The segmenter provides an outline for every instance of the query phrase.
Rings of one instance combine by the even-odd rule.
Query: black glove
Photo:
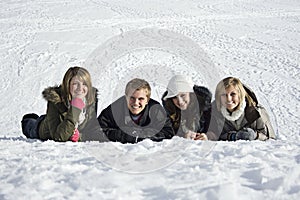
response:
[[[237,132],[236,136],[236,140],[240,140],[238,139],[245,140],[255,140],[257,138],[257,134],[253,129],[249,128],[243,128],[243,129]]]
[[[230,134],[229,136],[229,140],[233,141],[240,140],[255,140],[257,138],[257,134],[253,129],[249,128],[242,128],[244,129],[237,131],[239,132],[232,131],[228,134]]]
[[[125,137],[122,139],[126,142],[132,143],[136,143],[142,141],[144,139],[142,134],[142,130],[138,128],[134,127],[127,127],[123,126],[125,127],[120,127],[121,131],[126,135],[122,136]]]
[[[236,141],[236,136],[237,132],[235,131],[232,131],[228,132],[228,140],[231,141]]]

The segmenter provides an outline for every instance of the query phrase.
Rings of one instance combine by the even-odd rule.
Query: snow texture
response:
[[[64,1],[52,0],[2,0],[0,4],[0,72],[1,103],[0,136],[0,199],[184,199],[298,199],[300,195],[300,135],[299,131],[300,69],[300,0],[186,0],[182,1],[176,0],[125,0],[68,0]],[[22,116],[29,112],[44,114],[46,110],[46,103],[41,94],[44,88],[60,83],[64,74],[68,68],[76,65],[83,66],[89,70],[92,76],[94,86],[99,89],[99,104],[98,113],[113,101],[124,93],[124,84],[133,77],[145,78],[151,84],[153,91],[152,97],[159,101],[169,79],[175,74],[190,75],[196,84],[207,86],[214,93],[217,82],[228,76],[235,76],[239,78],[256,92],[259,101],[267,108],[276,132],[277,140],[261,141],[213,142],[192,141],[177,137],[158,143],[146,140],[137,144],[104,143],[92,142],[78,143],[29,140],[22,135],[20,123]]]

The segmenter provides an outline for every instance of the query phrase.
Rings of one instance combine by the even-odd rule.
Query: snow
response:
[[[0,4],[0,60],[1,106],[0,134],[0,199],[257,199],[298,199],[300,195],[300,134],[299,130],[300,66],[300,4],[298,0],[202,0],[198,1],[118,0],[61,1],[53,0],[16,1],[2,0]],[[141,77],[149,81],[153,90],[152,98],[159,100],[171,75],[179,73],[191,76],[195,83],[209,87],[213,93],[218,81],[227,76],[237,76],[255,91],[260,102],[267,108],[277,135],[278,139],[265,142],[256,141],[220,142],[210,142],[192,141],[177,137],[158,143],[146,140],[137,144],[102,143],[94,142],[79,143],[27,140],[21,133],[20,120],[25,113],[32,112],[43,114],[46,110],[46,101],[42,99],[41,93],[44,88],[60,83],[65,72],[69,67],[76,65],[85,67],[91,72],[94,86],[99,89],[99,112],[124,92],[124,84],[133,77]]]

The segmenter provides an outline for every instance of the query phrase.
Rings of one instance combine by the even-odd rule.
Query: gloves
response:
[[[78,142],[79,138],[80,138],[80,134],[77,128],[74,130],[74,134],[70,137],[69,141],[70,140],[73,142]]]
[[[228,137],[230,141],[243,140],[255,140],[257,138],[257,134],[253,129],[249,128],[242,128],[244,129],[237,131],[239,132],[232,131],[229,133],[229,137]]]
[[[257,138],[257,134],[253,129],[249,128],[243,128],[243,129],[237,132],[236,139],[239,140],[237,139],[246,140],[255,140]]]
[[[120,127],[121,131],[126,134],[123,137],[122,141],[123,140],[125,141],[123,142],[136,143],[141,141],[146,138],[142,137],[143,136],[142,131],[141,129],[134,127],[130,127],[122,126],[124,127]]]
[[[78,108],[78,109],[82,110],[85,106],[85,104],[81,98],[75,98],[71,100],[71,105]]]

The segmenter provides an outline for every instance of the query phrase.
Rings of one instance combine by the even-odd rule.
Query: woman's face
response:
[[[88,86],[76,76],[75,76],[71,79],[70,84],[70,93],[73,99],[74,98],[81,98],[81,99],[85,98],[88,92]]]
[[[239,96],[239,92],[238,91],[234,86],[229,86],[221,95],[221,104],[225,107],[226,107],[228,111],[232,112],[236,109],[240,102]]]
[[[187,109],[190,102],[190,93],[188,92],[182,92],[180,93],[176,96],[172,98],[172,100],[175,106],[182,110],[186,110]]]

